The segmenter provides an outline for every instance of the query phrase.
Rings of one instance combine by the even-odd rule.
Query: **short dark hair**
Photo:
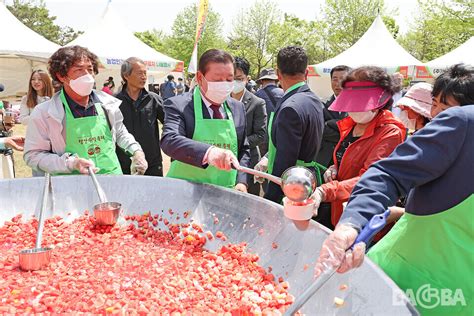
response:
[[[92,64],[94,73],[98,74],[99,59],[95,54],[91,52],[86,48],[81,46],[76,45],[74,46],[69,46],[63,47],[57,50],[50,58],[48,62],[48,70],[53,80],[59,81],[57,74],[59,74],[64,77],[66,76],[69,69],[73,66],[76,61],[86,58],[90,60]]]
[[[396,87],[392,76],[388,74],[385,70],[379,67],[373,66],[364,66],[352,70],[348,73],[346,77],[341,81],[341,86],[344,87],[347,82],[360,81],[369,81],[374,83],[382,88],[393,96]],[[393,97],[391,97],[388,101],[383,108],[386,109],[390,108],[393,104]]]
[[[170,81],[174,79],[174,76],[170,74],[170,75],[167,76],[168,81]]]
[[[332,68],[330,72],[330,78],[334,77],[333,76],[333,73],[339,71],[350,72],[352,70],[349,66],[343,65],[339,65],[337,66]]]
[[[301,74],[305,74],[307,69],[308,63],[308,58],[304,48],[296,46],[288,46],[279,50],[277,57],[277,65],[278,69],[282,74],[291,75]]]
[[[249,75],[250,67],[248,60],[242,57],[235,57],[234,63],[234,67],[239,69],[247,76]]]
[[[446,104],[446,98],[450,96],[456,100],[461,105],[469,105],[474,104],[474,67],[466,64],[456,64],[445,71],[436,79],[433,87],[432,94],[435,97],[440,95],[440,101]]]
[[[199,60],[198,65],[198,69],[202,74],[206,74],[208,64],[213,62],[216,63],[228,64],[229,63],[233,64],[234,60],[232,56],[228,53],[223,50],[217,49],[210,49],[205,52],[202,55]]]

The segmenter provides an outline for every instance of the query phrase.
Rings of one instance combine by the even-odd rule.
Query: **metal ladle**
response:
[[[94,211],[94,215],[99,225],[114,225],[117,221],[121,211],[121,204],[116,202],[108,202],[106,195],[102,188],[97,180],[96,176],[91,167],[88,167],[89,175],[90,175],[96,189],[99,199],[101,203],[94,206],[93,211]]]
[[[43,229],[44,225],[44,220],[43,215],[47,207],[48,200],[48,196],[51,190],[51,177],[49,173],[46,173],[42,199],[41,207],[39,215],[37,233],[35,245],[35,248],[32,249],[22,250],[19,255],[19,264],[21,269],[26,271],[31,270],[38,270],[48,265],[50,261],[52,248],[47,247],[43,248],[41,246]]]
[[[316,280],[309,286],[298,297],[288,308],[284,314],[284,316],[292,316],[315,294],[322,286],[328,282],[336,272],[339,267],[333,267],[326,264],[325,268]],[[352,251],[356,244],[363,242],[367,245],[377,233],[385,227],[388,218],[390,214],[390,210],[386,210],[385,213],[374,215],[367,225],[363,228],[350,248]]]
[[[283,192],[287,198],[295,202],[300,202],[304,201],[310,197],[316,188],[316,179],[313,173],[307,168],[298,166],[289,168],[283,173],[281,178],[279,178],[270,174],[246,167],[240,166],[237,170],[259,177],[264,178],[275,183],[281,187]]]

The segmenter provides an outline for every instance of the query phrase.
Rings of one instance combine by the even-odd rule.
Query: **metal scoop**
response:
[[[290,167],[284,172],[281,178],[279,178],[270,174],[241,166],[237,170],[259,177],[264,178],[281,186],[283,192],[287,198],[295,202],[300,202],[304,201],[310,197],[316,188],[316,181],[315,177],[311,171],[304,167]]]
[[[284,316],[291,316],[293,315],[334,275],[338,268],[339,267],[333,267],[327,266],[324,270],[314,282],[304,290],[304,292],[292,303],[284,314]],[[357,237],[350,249],[353,249],[355,245],[361,242],[368,244],[377,233],[386,225],[387,219],[390,214],[390,210],[386,210],[384,213],[380,214],[374,215],[366,226],[362,230]]]
[[[107,198],[102,188],[98,182],[96,176],[91,167],[89,167],[88,170],[93,182],[97,192],[99,199],[101,203],[94,206],[93,211],[94,211],[94,215],[99,225],[114,225],[117,221],[121,211],[121,204],[116,202],[107,202]]]
[[[26,271],[31,270],[38,270],[48,265],[50,261],[52,248],[42,248],[41,245],[44,222],[43,213],[45,212],[47,205],[49,192],[51,191],[51,178],[49,173],[45,173],[45,181],[43,191],[42,202],[38,222],[37,236],[36,239],[35,248],[32,249],[22,250],[19,255],[19,264],[21,269]]]

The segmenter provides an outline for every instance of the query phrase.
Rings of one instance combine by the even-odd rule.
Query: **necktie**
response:
[[[213,114],[213,119],[223,119],[223,117],[220,111],[220,105],[210,105],[211,110],[212,108]]]

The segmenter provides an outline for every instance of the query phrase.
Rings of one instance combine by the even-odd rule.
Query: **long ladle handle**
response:
[[[103,190],[100,185],[95,174],[92,169],[92,167],[88,167],[88,169],[89,175],[90,175],[97,192],[99,199],[101,203],[105,203],[107,202],[107,198],[104,191]]]
[[[38,224],[37,235],[36,239],[35,248],[41,248],[42,238],[43,229],[44,225],[44,220],[43,215],[45,212],[47,207],[50,184],[51,178],[49,173],[45,173],[42,201],[38,220]]]
[[[282,182],[281,178],[274,176],[270,174],[253,169],[241,166],[236,170],[241,171],[259,177],[264,178],[275,183],[280,186],[281,186]]]
[[[291,316],[295,314],[317,291],[333,276],[337,269],[337,267],[327,267],[318,278],[311,285],[307,287],[289,307],[284,314],[284,316]],[[354,243],[350,248],[351,250],[357,243],[362,242],[368,244],[372,239],[386,224],[388,217],[390,214],[390,210],[386,210],[383,214],[378,214],[373,216],[369,222],[358,235]]]

